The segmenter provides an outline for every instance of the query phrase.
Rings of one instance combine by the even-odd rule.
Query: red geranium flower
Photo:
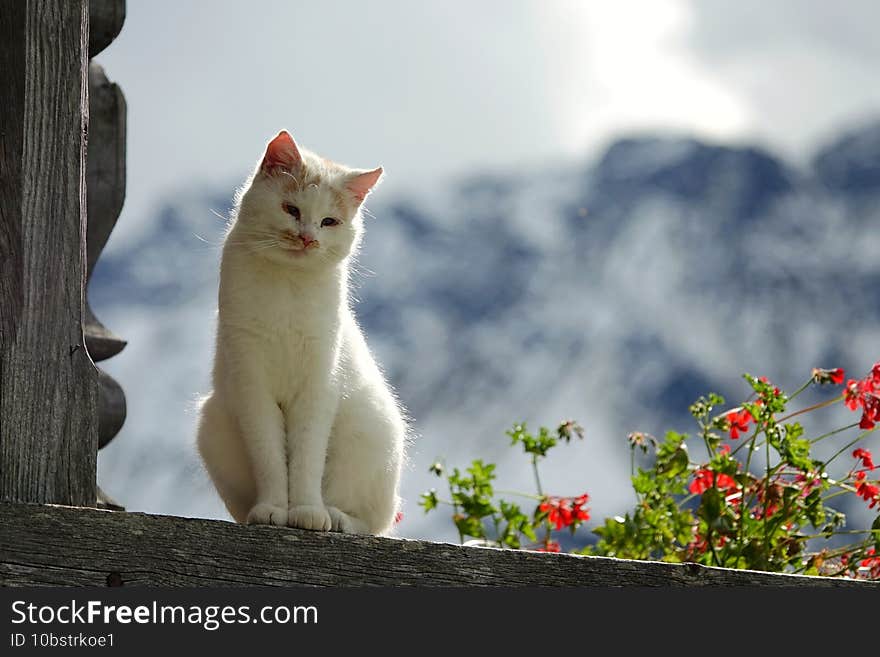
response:
[[[556,530],[571,526],[590,519],[589,511],[583,507],[590,498],[586,493],[575,498],[557,497],[552,496],[546,497],[539,506],[539,511],[547,514],[548,521],[555,524]]]
[[[691,558],[704,553],[709,549],[709,542],[706,537],[702,536],[699,532],[696,532],[692,541],[687,547]],[[722,547],[731,540],[726,536],[722,534],[714,534],[715,542],[718,547]]]
[[[714,485],[721,491],[737,487],[736,481],[731,476],[724,473],[717,474],[708,469],[697,470],[694,476],[694,480],[689,487],[689,491],[694,494],[701,494]]]
[[[542,552],[546,552],[559,553],[561,549],[559,543],[551,540],[547,542],[544,546],[540,547],[537,551]]]
[[[876,422],[880,421],[880,396],[874,393],[865,393],[862,398],[863,412],[859,427],[864,430],[869,430],[874,428]]]
[[[693,494],[701,494],[711,487],[714,479],[714,474],[711,470],[698,470],[695,474],[694,479],[689,487],[689,491]]]
[[[845,371],[841,368],[829,369],[817,368],[813,368],[812,373],[812,378],[815,383],[824,384],[828,383],[837,384],[842,384],[844,379]]]
[[[864,467],[870,470],[876,469],[876,467],[872,459],[872,455],[870,451],[862,448],[859,448],[853,451],[853,457],[861,460]]]
[[[859,407],[862,390],[861,389],[860,382],[853,379],[849,379],[846,384],[844,394],[844,404],[851,410],[855,410]]]
[[[869,508],[873,509],[880,501],[880,489],[877,485],[868,483],[864,472],[858,472],[856,475],[856,491],[857,495],[869,503]]]
[[[726,414],[726,418],[730,424],[729,432],[731,439],[738,439],[741,432],[744,433],[748,432],[748,428],[749,422],[753,419],[748,410],[744,409],[740,411],[731,411]]]
[[[871,579],[880,579],[880,556],[876,556],[876,549],[872,547],[865,552],[866,558],[860,561],[860,565],[862,569],[868,569],[868,577]]]
[[[736,482],[731,476],[724,473],[719,473],[716,477],[715,486],[721,490],[725,490],[736,487]]]
[[[877,422],[880,422],[880,362],[874,364],[870,373],[864,379],[858,380],[851,379],[847,381],[843,396],[845,405],[852,411],[862,408],[862,416],[859,423],[859,427],[864,430],[870,430],[874,428]]]

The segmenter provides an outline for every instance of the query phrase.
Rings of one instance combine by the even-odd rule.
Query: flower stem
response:
[[[496,489],[495,492],[499,494],[512,495],[534,500],[539,500],[543,499],[543,495],[538,495],[516,491],[501,489]]]
[[[836,491],[825,496],[820,499],[824,503],[830,500],[841,495],[855,492],[855,488],[841,482],[837,482],[837,486],[841,487],[841,490]]]
[[[813,381],[812,377],[811,377],[791,395],[787,398],[789,402],[795,398],[810,386]]]
[[[868,534],[880,534],[880,530],[865,529],[861,530],[838,530],[830,533],[834,535],[845,535]],[[816,534],[799,537],[802,540],[809,540],[811,539],[827,537],[829,533],[818,533]]]
[[[821,435],[809,441],[814,444],[826,438],[837,434],[857,426],[860,423],[856,422],[851,424],[829,432]]]
[[[847,450],[861,440],[875,429],[870,429],[861,433],[854,439],[845,445],[826,461],[823,463],[822,468],[825,469],[829,463],[830,463]]]
[[[777,423],[782,423],[789,419],[799,415],[831,405],[842,400],[844,396],[835,397],[794,412],[778,420]]]
[[[544,497],[543,489],[541,483],[537,465],[537,456],[533,454],[531,459],[533,472],[537,489],[540,496]]]
[[[453,501],[451,503],[454,509],[454,517],[459,515],[459,510],[458,505],[455,501],[455,497],[451,482],[447,479],[448,484],[451,498]],[[459,535],[460,543],[464,544],[464,535],[459,527],[458,523],[454,522],[457,531]]]

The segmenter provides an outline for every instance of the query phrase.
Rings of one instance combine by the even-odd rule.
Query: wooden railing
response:
[[[87,283],[91,278],[97,261],[119,217],[125,197],[126,179],[126,102],[121,89],[109,80],[100,64],[90,61],[88,78],[89,100],[89,133],[87,159]],[[98,368],[98,449],[105,447],[120,430],[126,418],[126,399],[121,387],[111,376]],[[90,0],[89,15],[89,56],[94,57],[114,40],[121,30],[125,17],[125,0]],[[87,350],[93,362],[99,362],[118,354],[127,343],[107,329],[94,315],[86,294],[84,312],[84,334]],[[100,507],[122,508],[97,486],[97,500]]]
[[[13,532],[0,532],[0,584],[9,586],[54,585],[97,586],[418,586],[422,587],[495,586],[513,587],[536,586],[668,587],[672,586],[851,587],[877,586],[866,582],[834,578],[809,577],[707,567],[695,564],[674,564],[461,546],[445,543],[361,536],[264,526],[245,526],[222,521],[32,505],[0,505],[0,527],[15,527]]]
[[[98,322],[84,297],[85,285],[118,217],[125,191],[125,102],[120,90],[108,81],[99,65],[89,61],[118,35],[125,17],[125,0],[59,0],[3,0],[0,9],[0,87],[4,103],[0,117],[0,335],[0,499],[8,501],[54,503],[88,506],[108,503],[96,483],[96,452],[120,430],[125,417],[125,398],[118,384],[93,364],[119,352],[126,344]]]

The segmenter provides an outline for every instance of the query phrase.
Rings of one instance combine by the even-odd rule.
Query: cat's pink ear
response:
[[[260,167],[261,171],[271,173],[278,170],[282,170],[288,172],[292,172],[300,168],[302,161],[301,155],[297,146],[291,135],[286,131],[282,130],[268,145]]]
[[[373,170],[364,172],[355,172],[348,179],[346,183],[346,187],[353,195],[358,202],[362,202],[379,181],[383,174],[383,168],[379,167]]]

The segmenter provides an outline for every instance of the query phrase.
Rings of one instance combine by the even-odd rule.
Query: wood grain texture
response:
[[[109,237],[122,209],[126,191],[126,118],[127,108],[124,96],[119,86],[108,79],[102,67],[92,61],[89,65],[89,138],[87,164],[88,210],[87,257],[89,276],[93,272],[95,264]]]
[[[89,138],[87,163],[88,215],[87,242],[87,281],[91,278],[96,263],[116,223],[124,202],[126,187],[126,102],[121,89],[107,78],[102,67],[92,61],[89,65]],[[112,333],[95,316],[87,301],[84,328],[87,348],[93,361],[98,362],[114,356],[125,347],[126,341]]]
[[[867,582],[710,568],[693,564],[670,564],[460,546],[443,543],[314,532],[284,528],[239,525],[228,522],[75,508],[0,503],[0,586],[65,585],[76,586],[133,585],[164,586],[422,586],[445,587],[472,586],[559,586],[662,587],[717,586],[825,587],[833,586],[880,587]]]
[[[126,0],[89,0],[89,22],[90,26],[88,56],[93,57],[102,51],[114,40],[121,30],[125,20],[126,12]]]
[[[98,370],[99,388],[97,408],[98,418],[98,448],[103,449],[116,435],[121,430],[127,415],[127,407],[125,395],[119,383],[111,376],[99,368]]]
[[[85,134],[88,120],[86,75],[88,31],[87,8],[84,0],[5,1],[0,16],[0,85],[5,106],[0,114],[0,150],[2,157],[0,200],[0,397],[0,500],[86,505],[95,503],[95,471],[97,440],[97,373],[83,346],[82,320],[85,265]]]
[[[88,352],[94,363],[116,356],[127,345],[127,341],[123,339],[105,327],[101,321],[95,316],[90,305],[86,295],[83,321],[85,341]]]

